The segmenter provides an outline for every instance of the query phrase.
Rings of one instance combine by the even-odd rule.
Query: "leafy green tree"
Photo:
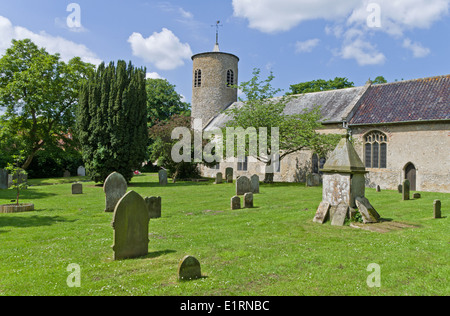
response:
[[[382,76],[377,76],[372,82],[372,84],[380,84],[387,83],[387,80]]]
[[[78,57],[72,59],[67,63],[60,60],[59,54],[52,55],[37,46],[29,39],[13,40],[11,46],[0,60],[0,106],[5,112],[0,119],[0,133],[3,139],[0,145],[11,156],[23,149],[25,158],[21,167],[26,170],[38,151],[46,148],[46,146],[62,142],[69,146],[73,141],[69,132],[75,121],[75,109],[77,105],[79,90],[82,82],[93,73],[94,66],[84,62]]]
[[[277,156],[279,161],[290,154],[304,149],[308,149],[320,155],[324,155],[336,145],[339,139],[338,135],[325,135],[318,132],[321,128],[321,115],[319,107],[315,107],[309,110],[307,108],[298,114],[288,115],[284,113],[284,109],[293,96],[274,97],[281,90],[275,89],[271,86],[271,82],[274,78],[272,72],[267,79],[260,81],[260,69],[254,69],[253,73],[253,77],[250,81],[242,83],[240,89],[247,98],[243,103],[241,107],[235,107],[225,112],[232,118],[225,126],[237,128],[241,127],[245,130],[248,128],[255,128],[257,140],[260,136],[260,128],[264,128],[267,132],[267,152],[262,155],[258,149],[258,153],[255,158],[266,164],[265,178],[264,182],[273,182],[274,162]],[[271,136],[272,138],[272,128],[278,128],[279,146],[272,147]],[[250,156],[249,145],[250,137],[246,140],[245,151],[245,155]],[[229,138],[225,130],[222,135]]]
[[[332,80],[325,80],[321,79],[295,84],[290,86],[290,92],[286,93],[286,95],[292,95],[305,93],[316,92],[354,87],[354,83],[349,81],[346,77],[337,77]]]
[[[20,162],[24,159],[22,155],[23,151],[18,155],[13,155],[13,157],[14,163],[8,163],[8,165],[5,169],[10,172],[9,173],[12,177],[12,183],[11,188],[16,189],[16,205],[19,206],[19,201],[20,193],[21,189],[23,189],[27,187],[27,185],[26,181],[22,181],[27,174],[27,172],[23,169],[19,167]]]
[[[95,182],[103,182],[111,172],[116,171],[122,174],[128,182],[133,177],[133,171],[141,167],[142,163],[146,158],[146,149],[148,137],[147,124],[147,115],[145,81],[145,69],[134,67],[131,62],[127,65],[125,61],[119,60],[116,67],[112,61],[107,67],[104,63],[100,64],[93,77],[83,84],[79,97],[79,105],[77,115],[77,130],[87,173]]]

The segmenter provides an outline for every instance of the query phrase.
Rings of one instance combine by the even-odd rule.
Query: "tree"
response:
[[[327,80],[320,79],[307,82],[300,83],[292,85],[290,87],[291,92],[286,93],[286,95],[292,95],[305,93],[316,92],[354,87],[354,83],[349,81],[346,77],[336,77],[335,79],[326,81]]]
[[[372,84],[380,84],[387,83],[387,80],[382,76],[377,76],[372,82]]]
[[[83,84],[79,98],[79,106],[77,114],[77,131],[80,140],[83,158],[87,173],[95,182],[103,182],[110,173],[114,171],[120,172],[129,183],[135,170],[140,168],[146,157],[146,149],[148,137],[147,126],[147,115],[145,81],[145,69],[134,67],[130,62],[127,67],[126,62],[119,60],[116,67],[112,61],[107,67],[104,63],[100,64],[93,77]]]
[[[93,73],[94,65],[82,62],[78,56],[66,63],[60,60],[59,54],[51,55],[42,48],[38,48],[30,39],[23,40],[13,40],[11,46],[0,60],[0,106],[6,110],[0,121],[2,138],[7,137],[3,149],[10,151],[9,155],[17,154],[20,150],[24,151],[25,158],[21,167],[27,169],[37,152],[47,146],[62,142],[69,145],[74,141],[70,136],[70,128],[74,126],[75,118],[74,112],[78,101],[78,93],[82,82]]]
[[[147,119],[149,127],[153,126],[157,121],[166,121],[176,114],[182,114],[188,116],[190,115],[189,110],[189,104],[182,101],[182,96],[175,91],[175,85],[170,84],[166,79],[147,79],[146,82],[148,117]]]
[[[338,135],[325,135],[318,132],[321,127],[320,119],[321,119],[320,107],[315,107],[309,110],[305,109],[300,114],[288,115],[284,114],[284,110],[287,104],[293,97],[289,96],[274,97],[280,90],[275,89],[271,86],[271,82],[274,78],[272,72],[266,80],[259,81],[260,73],[260,69],[253,69],[253,77],[250,81],[242,83],[240,88],[247,98],[243,103],[241,107],[234,107],[226,112],[232,119],[225,125],[229,127],[246,129],[254,127],[258,140],[260,136],[260,128],[264,128],[267,132],[267,139],[270,140],[272,136],[271,132],[273,128],[278,128],[279,146],[272,147],[272,141],[267,141],[267,154],[258,153],[255,158],[266,164],[265,182],[273,182],[273,166],[277,156],[279,161],[290,154],[305,149],[309,149],[318,154],[323,155],[334,147],[339,139]],[[250,155],[249,148],[249,143],[250,139],[246,139],[245,152],[246,156]],[[222,132],[225,137],[229,137],[226,132]]]

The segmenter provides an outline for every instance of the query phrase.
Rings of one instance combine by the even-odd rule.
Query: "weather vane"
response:
[[[221,25],[219,20],[215,22],[217,23],[214,25],[211,25],[211,27],[215,27],[214,26],[216,27],[216,46],[218,46],[218,40],[219,26],[224,26],[222,25]]]

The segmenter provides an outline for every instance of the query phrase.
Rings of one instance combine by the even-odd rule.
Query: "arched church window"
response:
[[[229,87],[233,85],[234,85],[234,74],[233,70],[228,70],[227,73],[227,86]]]
[[[194,75],[194,87],[201,87],[202,75],[202,73],[200,69],[196,69],[198,70],[195,70]]]
[[[365,168],[387,168],[387,137],[384,133],[377,131],[372,131],[365,135],[364,140],[364,148]]]

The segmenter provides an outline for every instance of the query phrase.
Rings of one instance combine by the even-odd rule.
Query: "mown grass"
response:
[[[370,232],[345,226],[336,227],[326,223],[322,225],[311,222],[321,198],[321,187],[306,188],[303,183],[261,185],[261,193],[255,195],[255,209],[230,210],[230,198],[234,195],[235,185],[192,182],[169,183],[166,187],[159,187],[156,173],[133,178],[129,188],[144,196],[162,196],[162,218],[149,220],[149,253],[146,257],[117,261],[112,260],[112,213],[103,212],[105,203],[102,187],[90,182],[83,182],[83,195],[71,195],[71,185],[67,179],[30,180],[32,186],[22,192],[22,202],[34,202],[36,211],[28,213],[0,214],[0,295],[285,295],[450,295],[449,247],[450,237],[447,215],[449,211],[450,194],[421,192],[422,198],[402,202],[400,193],[385,190],[378,193],[371,189],[366,189],[366,195],[383,218],[412,224],[418,227],[385,233]],[[195,256],[201,263],[203,279],[181,283],[177,279],[177,263],[187,254]],[[66,270],[70,263],[79,264],[81,271],[81,287],[69,287],[66,281],[71,272]],[[370,263],[379,264],[381,271],[381,287],[369,287],[366,281],[372,272],[366,270]],[[433,199],[442,200],[443,219],[432,219]],[[0,204],[7,204],[16,196],[12,190],[0,190]],[[69,181],[86,179],[73,178]]]

